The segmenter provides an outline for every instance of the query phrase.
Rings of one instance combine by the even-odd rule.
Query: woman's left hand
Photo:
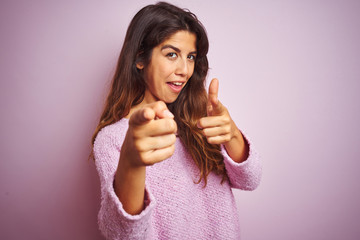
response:
[[[203,134],[207,139],[210,144],[224,144],[225,148],[232,159],[237,162],[242,162],[247,158],[249,149],[247,144],[244,139],[242,134],[235,124],[231,118],[229,113],[227,109],[218,99],[218,95],[219,83],[218,79],[214,78],[209,85],[208,100],[207,113],[207,117],[204,117],[199,120],[197,125],[202,130]]]
[[[198,123],[198,127],[202,129],[203,134],[207,139],[209,143],[214,144],[224,144],[228,142],[232,139],[237,135],[242,135],[231,118],[229,113],[227,109],[218,99],[218,95],[219,83],[218,79],[214,78],[209,85],[208,100],[207,112],[208,112],[207,116],[200,119]]]

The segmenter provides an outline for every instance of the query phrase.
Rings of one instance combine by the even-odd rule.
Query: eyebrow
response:
[[[163,50],[167,48],[170,48],[179,53],[181,53],[181,50],[178,48],[172,45],[167,45],[169,44],[165,45],[160,49]],[[197,52],[195,51],[193,51],[188,54],[197,54]]]

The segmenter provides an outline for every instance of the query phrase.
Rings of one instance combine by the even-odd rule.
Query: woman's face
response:
[[[171,103],[175,101],[194,71],[196,54],[196,35],[187,31],[178,31],[153,49],[151,59],[149,65],[145,67],[144,72],[145,73],[144,77],[147,84],[147,88],[145,92],[144,103],[148,104],[155,101],[161,100],[167,103]],[[140,63],[136,66],[141,69],[144,66]]]

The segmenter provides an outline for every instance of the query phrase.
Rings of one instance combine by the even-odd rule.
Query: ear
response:
[[[137,61],[136,66],[139,70],[142,70],[144,68],[144,64],[142,62],[138,62]]]
[[[137,69],[141,70],[144,69],[144,61],[143,63],[141,55],[143,55],[143,51],[139,51],[136,56],[136,61],[135,59]]]

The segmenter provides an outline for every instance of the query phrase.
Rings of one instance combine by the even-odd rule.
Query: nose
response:
[[[176,74],[180,75],[184,77],[187,76],[189,68],[187,59],[185,59],[179,58],[178,61],[177,65]]]

